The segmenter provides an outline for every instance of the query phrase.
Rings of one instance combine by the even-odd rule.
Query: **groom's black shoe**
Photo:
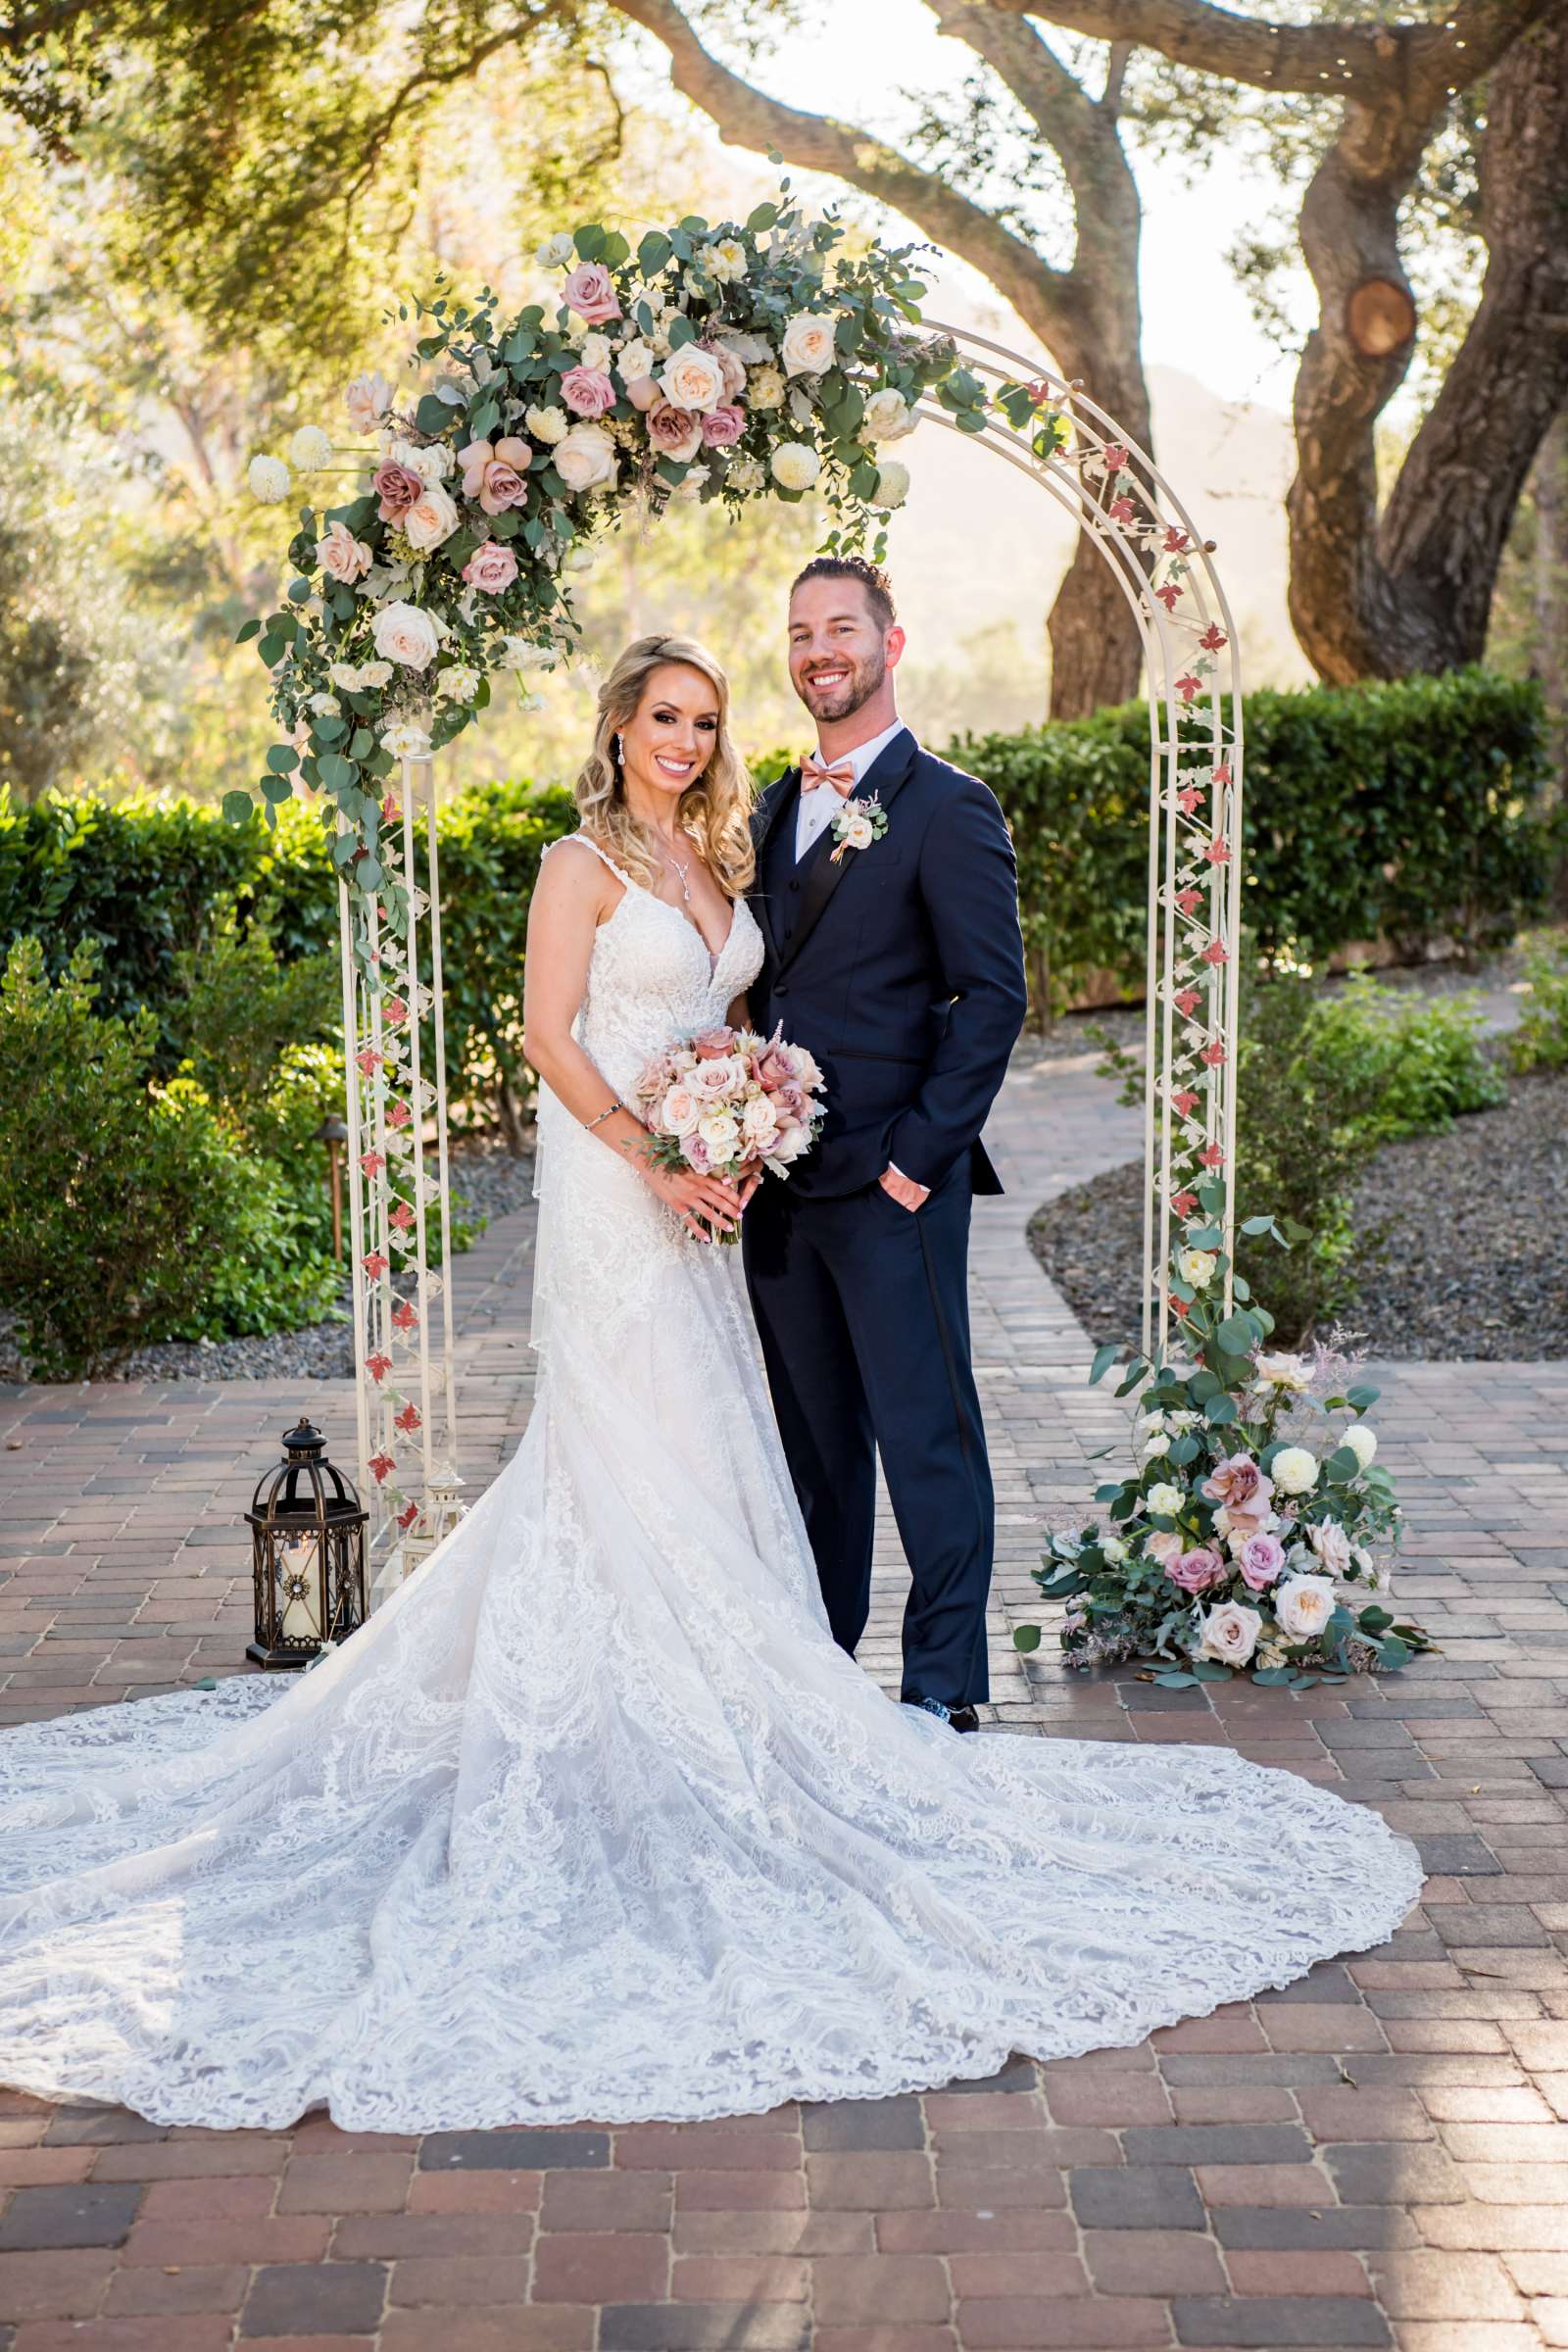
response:
[[[979,1727],[978,1716],[974,1706],[965,1704],[952,1706],[929,1696],[905,1693],[901,1703],[915,1706],[935,1716],[956,1732],[961,1734],[976,1733]]]

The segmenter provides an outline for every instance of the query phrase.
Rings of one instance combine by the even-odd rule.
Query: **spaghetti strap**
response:
[[[589,849],[627,890],[637,887],[631,879],[608,854],[586,834],[580,831],[571,835],[560,837],[562,841],[577,842]]]

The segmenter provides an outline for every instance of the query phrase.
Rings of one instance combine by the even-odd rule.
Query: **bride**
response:
[[[285,1687],[255,1676],[7,1732],[0,1740],[0,2081],[44,2095],[122,2102],[159,2123],[275,2129],[321,2105],[345,2128],[407,2132],[542,2122],[706,2118],[800,2099],[871,2098],[993,2073],[1015,2050],[1044,2058],[1137,2042],[1152,2029],[1296,1979],[1322,1957],[1384,1940],[1419,1890],[1415,1851],[1370,1812],[1221,1748],[955,1735],[934,1717],[888,1699],[832,1638],[781,1452],[732,1252],[712,1245],[743,1204],[715,1181],[651,1168],[621,1099],[660,1049],[741,1012],[762,950],[751,910],[746,776],[729,740],[724,674],[694,643],[640,639],[604,685],[594,747],[576,790],[583,829],[548,855],[533,904],[526,969],[528,1052],[542,1072],[537,1404],[517,1454],[447,1542],[339,1651]]]

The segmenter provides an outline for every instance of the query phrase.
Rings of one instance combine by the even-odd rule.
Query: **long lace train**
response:
[[[786,2098],[871,2097],[993,2072],[1013,2049],[1048,2057],[1139,2040],[1152,2028],[1294,1980],[1321,1957],[1384,1941],[1420,1890],[1416,1853],[1373,1813],[1221,1748],[969,1737],[890,1701],[830,1640],[729,1254],[696,1248],[613,1154],[547,1102],[538,1298],[544,1375],[519,1451],[445,1545],[330,1660],[282,1688],[258,1676],[13,1731],[0,1738],[0,2080],[42,2093],[122,2101],[159,2122],[279,2128],[319,2103],[351,2129],[412,2131],[513,2123],[699,2117],[764,2109]],[[710,1024],[755,970],[756,931],[743,907],[716,970],[679,912],[629,888],[597,944],[581,1035],[617,1088],[670,1036]]]

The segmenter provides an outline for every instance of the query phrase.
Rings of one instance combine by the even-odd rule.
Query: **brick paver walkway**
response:
[[[316,2117],[287,2134],[207,2134],[1,2094],[0,2352],[207,2352],[253,2339],[283,2352],[979,2352],[980,2347],[1398,2347],[1400,2352],[1523,2352],[1568,2344],[1568,1365],[1407,1366],[1387,1371],[1379,1424],[1413,1528],[1401,1593],[1441,1635],[1446,1654],[1385,1683],[1293,1696],[1239,1687],[1181,1693],[1017,1659],[1006,1622],[1029,1609],[1039,1515],[1079,1509],[1094,1476],[1086,1454],[1120,1434],[1118,1408],[1083,1385],[1084,1339],[1023,1249],[1023,1222],[1038,1200],[1137,1149],[1137,1129],[1087,1066],[1022,1059],[993,1125],[1011,1194],[978,1210],[973,1299],[1002,1523],[995,1631],[997,1715],[1023,1736],[1211,1741],[1337,1785],[1420,1839],[1432,1874],[1421,1908],[1384,1950],[1123,2051],[1042,2068],[1018,2061],[994,2082],[914,2097],[685,2126],[354,2138]],[[241,1510],[301,1395],[345,1446],[353,1416],[343,1384],[0,1390],[0,1716],[9,1721],[235,1669],[249,1625]],[[530,1220],[507,1219],[460,1268],[467,1465],[479,1483],[515,1441],[528,1407],[524,1298]],[[866,1659],[891,1672],[901,1595],[891,1544]]]

